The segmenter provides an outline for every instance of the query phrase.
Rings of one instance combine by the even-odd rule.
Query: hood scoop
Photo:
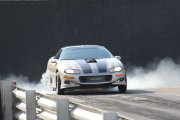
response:
[[[97,63],[97,61],[93,58],[87,58],[84,60],[88,63]]]

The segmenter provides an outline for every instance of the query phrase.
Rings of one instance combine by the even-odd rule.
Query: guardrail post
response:
[[[56,105],[57,113],[57,120],[69,120],[70,116],[69,115],[69,100],[67,99],[61,99],[57,98],[57,107]]]
[[[25,120],[36,120],[36,95],[35,90],[26,90],[26,117],[27,119]]]
[[[2,104],[3,116],[3,120],[12,120],[12,86],[10,81],[1,81],[1,96]]]
[[[107,112],[109,113],[103,113],[103,120],[118,120],[117,114],[112,112]]]

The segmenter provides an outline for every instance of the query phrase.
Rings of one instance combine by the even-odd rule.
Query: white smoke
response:
[[[168,86],[180,86],[180,64],[176,63],[170,58],[165,58],[157,62],[152,63],[147,67],[143,67],[131,66],[128,68],[127,75],[128,85],[128,89],[135,89],[150,88],[154,88]],[[28,77],[21,75],[17,76],[13,75],[9,75],[4,78],[3,79],[3,80],[14,81],[12,82],[16,81],[18,86],[25,89],[34,90],[41,93],[52,93],[52,88],[50,87],[49,74],[47,70],[46,72],[42,74],[42,77],[39,83],[31,82],[28,79]]]
[[[155,63],[153,63],[149,65],[150,66],[145,68],[141,67],[130,67],[131,70],[126,74],[128,74],[127,78],[128,82],[128,89],[143,88],[154,88],[168,86],[179,86],[180,84],[180,64],[176,63],[170,58],[165,58],[160,61],[161,62]]]
[[[18,87],[29,90],[36,90],[36,92],[42,93],[46,94],[44,93],[51,93],[52,91],[51,87],[50,89],[50,84],[48,72],[46,70],[46,72],[42,74],[42,78],[41,78],[40,82],[36,83],[38,82],[30,82],[28,78],[28,77],[21,75],[16,76],[12,74],[6,76],[3,80],[11,81],[12,82],[16,82],[17,86]]]

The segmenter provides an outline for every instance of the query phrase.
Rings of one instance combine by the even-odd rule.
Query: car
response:
[[[83,88],[95,88],[118,87],[119,92],[121,93],[125,93],[127,89],[127,81],[125,69],[120,56],[113,56],[104,46],[96,45],[79,45],[75,46],[70,46],[64,47],[59,50],[55,56],[51,57],[48,61],[47,68],[50,78],[50,85],[55,92],[59,95],[64,94],[65,90],[70,89]]]

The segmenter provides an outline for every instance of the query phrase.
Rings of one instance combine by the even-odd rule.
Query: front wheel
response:
[[[64,89],[61,89],[61,82],[59,74],[57,72],[56,77],[56,91],[57,95],[63,95],[64,93]]]
[[[127,85],[120,85],[119,84],[118,89],[120,93],[125,93],[127,90]]]
[[[120,93],[125,93],[127,90],[127,78],[125,74],[125,79],[126,85],[120,85],[119,84],[118,89]]]

